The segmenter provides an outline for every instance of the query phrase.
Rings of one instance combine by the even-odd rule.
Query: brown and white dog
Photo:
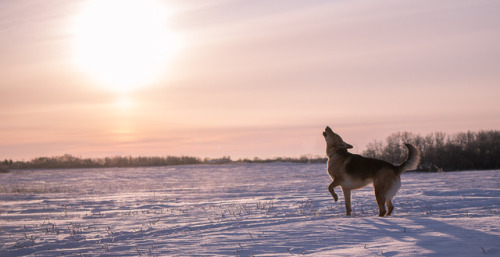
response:
[[[330,127],[327,127],[323,133],[326,143],[326,152],[329,158],[328,159],[327,171],[333,181],[328,188],[335,201],[338,201],[338,197],[334,190],[335,187],[340,186],[343,192],[345,201],[346,215],[350,216],[351,212],[351,190],[362,188],[372,182],[379,211],[379,216],[391,215],[394,209],[392,200],[401,186],[401,180],[400,176],[403,172],[416,169],[420,161],[420,152],[413,144],[405,144],[409,151],[408,157],[406,161],[397,166],[382,160],[364,157],[359,155],[349,153],[347,149],[354,147],[343,141],[341,137],[332,131]],[[385,204],[389,208],[386,212]]]

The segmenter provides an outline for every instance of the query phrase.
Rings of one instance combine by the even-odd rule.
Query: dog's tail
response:
[[[403,173],[403,172],[411,170],[415,170],[420,162],[421,158],[421,155],[420,150],[413,145],[408,143],[404,144],[408,149],[408,156],[407,160],[399,165],[398,168],[399,174]]]

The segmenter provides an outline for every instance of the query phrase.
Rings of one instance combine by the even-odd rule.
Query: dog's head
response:
[[[326,146],[327,155],[331,155],[339,150],[345,150],[353,148],[353,146],[343,141],[341,137],[337,134],[333,132],[331,128],[327,126],[324,132],[323,133],[326,143],[327,148]]]

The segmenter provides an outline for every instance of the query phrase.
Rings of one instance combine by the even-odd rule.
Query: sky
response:
[[[322,132],[327,124],[354,147],[353,152],[362,153],[368,143],[383,139],[394,132],[407,131],[424,135],[436,131],[448,133],[500,129],[500,1],[454,0],[309,1],[281,0],[152,0],[148,1],[36,0],[0,0],[0,159],[28,160],[35,157],[69,154],[82,157],[125,156],[178,156],[250,158],[325,156],[325,145]]]

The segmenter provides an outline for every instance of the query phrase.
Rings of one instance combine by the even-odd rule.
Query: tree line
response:
[[[408,142],[414,144],[422,152],[422,160],[418,169],[422,171],[446,171],[492,169],[500,169],[500,131],[492,130],[493,131],[465,132],[450,135],[440,132],[431,133],[424,136],[408,132],[399,132],[391,134],[383,141],[376,140],[368,144],[362,155],[369,157],[382,159],[394,164],[398,164],[405,160],[407,153],[404,143]],[[327,158],[320,156],[304,155],[298,158],[280,157],[263,159],[259,158],[233,160],[228,156],[213,159],[185,156],[143,157],[121,156],[98,158],[83,158],[67,154],[61,156],[47,157],[40,157],[27,161],[19,161],[5,160],[0,163],[0,172],[4,172],[10,169],[49,169],[72,168],[98,168],[121,167],[141,167],[164,166],[194,164],[255,163],[287,162],[292,163],[326,163]]]
[[[5,160],[0,163],[0,172],[5,172],[11,169],[59,169],[82,168],[99,168],[122,167],[144,167],[165,166],[195,164],[215,164],[238,163],[262,163],[281,162],[304,163],[321,163],[326,162],[326,158],[321,157],[303,156],[296,158],[292,158],[278,157],[270,159],[261,159],[257,157],[250,159],[241,159],[234,161],[228,156],[217,158],[206,158],[202,159],[197,157],[184,156],[178,157],[174,156],[156,157],[143,157],[121,156],[98,158],[82,158],[67,154],[60,156],[46,157],[40,157],[27,161],[19,161]]]
[[[27,161],[18,161],[6,160],[2,162],[2,165],[10,169],[49,169],[72,168],[97,168],[120,167],[140,167],[163,166],[190,164],[197,164],[202,163],[201,159],[194,157],[184,156],[178,157],[174,156],[158,157],[143,157],[121,156],[98,158],[81,158],[68,154],[60,156],[46,157],[40,157]]]
[[[450,135],[440,132],[431,133],[423,136],[409,132],[399,132],[391,134],[383,141],[375,141],[368,144],[362,155],[369,157],[382,159],[395,164],[400,163],[405,160],[407,153],[404,143],[408,142],[414,144],[422,152],[422,159],[418,170],[427,171],[445,171],[468,170],[500,169],[500,131],[494,130],[489,131],[469,132],[463,132]]]

